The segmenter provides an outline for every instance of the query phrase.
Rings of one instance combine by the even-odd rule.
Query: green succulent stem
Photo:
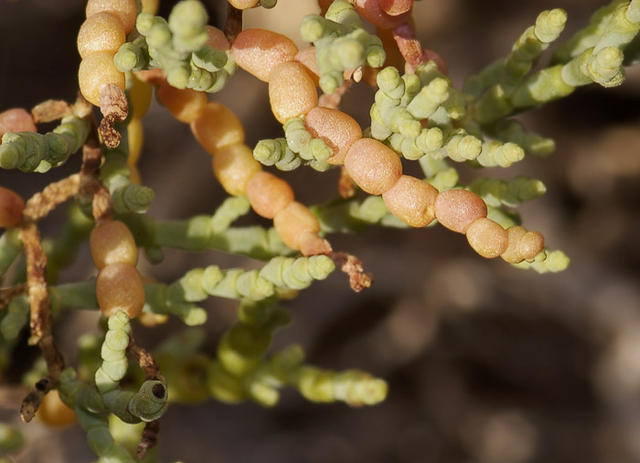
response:
[[[70,155],[78,151],[85,141],[89,132],[89,121],[72,115],[64,117],[59,125],[49,133],[43,134],[28,132],[7,132],[2,137],[2,144],[0,144],[0,167],[4,169],[18,169],[25,172],[36,172],[43,173],[66,162]]]

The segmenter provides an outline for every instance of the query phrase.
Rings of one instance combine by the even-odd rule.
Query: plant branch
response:
[[[24,222],[21,227],[20,234],[24,247],[27,264],[27,286],[31,313],[30,320],[31,336],[28,344],[38,344],[47,365],[48,372],[46,377],[37,382],[34,388],[23,401],[21,408],[21,416],[24,422],[28,422],[33,418],[45,394],[57,384],[61,372],[64,367],[64,362],[61,355],[55,346],[52,331],[52,323],[51,308],[45,276],[47,259],[42,247],[38,230],[36,224],[32,222]]]
[[[74,174],[57,182],[50,184],[46,187],[41,192],[34,195],[27,201],[23,213],[24,219],[35,222],[43,218],[51,212],[56,207],[78,193],[80,186],[80,174]]]
[[[230,4],[228,4],[227,9],[227,16],[224,28],[224,34],[231,45],[237,36],[242,30],[242,25],[243,11],[234,7]]]

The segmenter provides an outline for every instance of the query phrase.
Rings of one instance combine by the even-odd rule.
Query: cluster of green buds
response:
[[[255,369],[244,381],[244,389],[252,399],[261,404],[267,406],[275,405],[279,398],[278,388],[288,385],[296,388],[303,397],[312,402],[327,403],[339,401],[344,402],[351,406],[374,405],[385,399],[387,391],[387,385],[385,381],[358,370],[348,370],[340,372],[322,369],[304,363],[304,352],[299,345],[291,345],[277,352]]]
[[[101,169],[100,175],[100,179],[107,189],[108,189],[112,199],[112,205],[116,213],[121,214],[125,214],[130,212],[137,213],[146,212],[150,206],[154,196],[153,190],[147,186],[137,184],[132,182],[130,168],[127,163],[128,153],[126,138],[126,130],[122,130],[124,140],[115,150],[108,150],[105,154],[105,161]]]
[[[368,33],[363,27],[362,21],[351,3],[345,0],[337,0],[332,3],[324,17],[317,15],[310,15],[304,18],[300,28],[300,33],[303,40],[313,43],[316,49],[316,61],[320,74],[320,87],[327,94],[333,93],[344,81],[344,71],[352,71],[365,65],[375,68],[382,66],[386,58],[385,52],[380,39],[375,35]]]
[[[507,167],[523,158],[524,152],[521,147],[513,143],[504,143],[494,140],[484,142],[481,131],[467,121],[466,127],[460,127],[467,113],[465,102],[466,96],[451,86],[450,80],[439,71],[435,62],[429,61],[417,67],[415,74],[401,74],[393,67],[384,68],[377,76],[378,90],[376,94],[376,101],[371,109],[371,134],[374,138],[386,141],[396,151],[406,158],[412,160],[420,159],[425,156],[438,160],[446,157],[456,162],[474,161],[484,167],[500,166]],[[421,121],[428,120],[425,128]]]
[[[546,187],[540,180],[523,177],[517,177],[510,181],[504,181],[499,179],[485,178],[479,178],[475,180],[470,184],[469,189],[483,198],[483,199],[488,206],[498,207],[502,205],[509,207],[516,207],[523,202],[532,200],[542,195],[546,192]]]
[[[228,50],[218,49],[207,42],[218,43],[209,35],[213,33],[208,24],[208,15],[203,5],[198,0],[185,0],[178,3],[173,9],[167,22],[164,18],[147,13],[138,14],[136,28],[140,35],[136,39],[121,46],[114,58],[115,66],[122,71],[136,71],[155,68],[163,69],[170,85],[182,89],[187,88],[212,93],[220,91],[234,72],[236,67]]]
[[[211,394],[221,401],[237,403],[246,399],[251,399],[264,406],[274,406],[279,400],[279,389],[285,386],[294,387],[307,399],[313,402],[327,402],[342,401],[351,406],[372,405],[379,403],[386,397],[387,389],[386,382],[358,370],[349,370],[342,372],[321,369],[304,363],[304,353],[301,347],[296,345],[289,346],[275,353],[269,357],[265,357],[274,329],[288,322],[289,317],[287,313],[274,306],[261,304],[242,304],[239,313],[239,319],[223,337],[218,347],[217,359],[211,363],[208,373],[208,386]]]
[[[70,155],[78,151],[84,143],[89,133],[89,121],[71,114],[63,118],[60,124],[49,133],[43,134],[32,132],[5,133],[2,137],[2,144],[0,144],[0,166],[4,169],[17,169],[27,172],[38,172],[43,173],[66,162]]]
[[[308,257],[291,258],[285,257],[276,257],[272,259],[260,270],[251,270],[237,269],[221,270],[218,266],[212,265],[205,268],[192,269],[169,288],[170,294],[170,299],[192,302],[202,301],[210,296],[214,296],[258,302],[269,298],[284,290],[299,290],[307,288],[314,280],[324,280],[335,268],[333,261],[327,256],[320,255]]]
[[[569,95],[576,87],[594,83],[607,87],[620,85],[624,79],[624,51],[640,30],[640,2],[633,1],[615,1],[599,10],[593,15],[589,26],[577,33],[554,52],[552,65],[526,76],[538,57],[561,33],[566,21],[566,12],[558,9],[543,12],[539,15],[535,25],[529,28],[514,45],[511,53],[504,59],[491,64],[478,74],[468,79],[464,89],[478,99],[474,104],[474,116],[479,123],[488,124],[523,108],[533,107]]]
[[[295,169],[303,163],[320,172],[325,171],[331,167],[327,160],[333,155],[333,151],[323,139],[312,136],[305,126],[304,119],[301,117],[289,119],[284,125],[285,138],[267,139],[259,141],[253,151],[254,158],[264,165],[273,165],[280,170],[286,171]]]

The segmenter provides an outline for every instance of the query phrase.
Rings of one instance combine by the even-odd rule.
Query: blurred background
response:
[[[311,405],[293,391],[284,392],[280,404],[270,410],[251,403],[231,406],[211,401],[195,407],[172,405],[161,422],[160,461],[210,462],[480,462],[484,463],[565,462],[640,463],[640,213],[640,66],[636,67],[621,87],[605,89],[593,85],[521,117],[526,126],[556,140],[557,152],[547,159],[530,157],[508,169],[477,172],[461,168],[462,179],[467,182],[479,174],[507,179],[523,174],[543,180],[548,194],[520,208],[526,227],[544,232],[549,247],[563,249],[571,258],[570,268],[562,274],[541,275],[477,257],[463,237],[438,227],[427,230],[369,229],[358,235],[330,237],[335,249],[356,253],[375,277],[374,287],[355,295],[340,271],[287,303],[294,316],[292,324],[276,334],[276,347],[298,342],[306,348],[309,362],[331,369],[360,368],[387,379],[391,388],[386,402],[373,408],[351,409],[341,404]],[[18,106],[28,108],[48,98],[74,99],[77,89],[75,35],[84,18],[82,3],[74,0],[0,0],[0,110]],[[598,0],[477,1],[467,0],[423,0],[414,7],[418,34],[424,45],[439,52],[447,62],[453,82],[460,88],[465,76],[507,53],[514,41],[544,8],[563,7],[570,16],[562,40],[587,23],[590,14],[605,2]],[[145,145],[140,165],[143,181],[157,192],[150,214],[158,219],[181,218],[213,211],[225,197],[210,171],[210,157],[196,144],[187,128],[155,103],[145,120]],[[29,442],[15,462],[83,462],[94,460],[79,426],[54,431],[37,422],[19,424],[18,405],[24,391],[0,384],[0,420],[20,425]],[[281,129],[269,111],[266,85],[239,71],[222,93],[212,96],[232,108],[244,122],[250,147],[262,138],[280,136]],[[260,26],[284,33],[300,43],[298,28],[301,17],[316,10],[315,0],[279,0],[276,9],[247,12],[245,26]],[[200,255],[166,251],[166,260],[155,268],[143,260],[140,270],[168,283],[190,268],[214,263],[222,267],[258,265],[243,258],[212,252]],[[307,167],[286,175],[303,203],[325,202],[336,195],[337,171],[320,174]],[[0,184],[15,189],[26,197],[79,168],[81,156],[74,156],[67,165],[44,175],[0,172]],[[66,357],[73,358],[78,333],[97,330],[97,314],[83,312],[59,321],[55,331]],[[236,316],[232,302],[210,299],[206,352],[214,352],[216,341]],[[351,89],[341,107],[366,126],[373,91],[364,84]],[[87,245],[62,277],[62,282],[88,278],[93,272]],[[136,331],[140,342],[151,347],[180,324],[171,322],[165,329]],[[64,207],[42,223],[43,235],[54,234],[64,217]],[[225,0],[208,0],[212,24],[222,25]],[[162,0],[160,13],[166,17],[174,1]],[[17,365],[4,381],[18,380],[21,366]],[[35,351],[25,349],[20,358],[33,358]]]

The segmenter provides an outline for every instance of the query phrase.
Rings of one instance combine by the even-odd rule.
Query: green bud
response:
[[[564,29],[567,19],[567,14],[565,10],[556,8],[556,9],[544,11],[537,16],[535,27],[535,35],[542,43],[549,43],[555,41]]]
[[[482,153],[477,157],[477,161],[484,167],[494,167],[492,166],[508,167],[514,163],[524,159],[524,150],[519,146],[513,143],[508,143],[502,144],[496,141],[491,141],[482,145]]]
[[[305,126],[303,118],[294,118],[287,121],[284,126],[286,140],[289,147],[294,153],[298,153],[302,152],[304,148],[312,139],[312,135],[307,130]]]
[[[273,165],[281,159],[284,155],[286,143],[285,139],[265,139],[259,141],[254,148],[253,153],[254,158],[262,164],[268,166]]]
[[[423,128],[420,133],[416,139],[416,145],[422,152],[427,153],[441,148],[443,144],[444,140],[444,136],[442,130],[436,126],[432,128]]]
[[[144,69],[149,63],[148,51],[141,46],[136,46],[137,38],[135,42],[127,42],[122,45],[116,53],[114,57],[114,63],[117,69],[122,72],[133,71]],[[141,43],[145,43],[142,40]]]
[[[302,21],[300,28],[300,35],[303,40],[309,42],[315,42],[330,32],[331,29],[325,19],[317,15],[307,15]]]
[[[228,197],[215,212],[211,219],[211,228],[213,233],[220,233],[228,228],[232,222],[249,212],[250,208],[250,204],[247,198],[243,196]]]
[[[587,64],[587,72],[593,81],[605,87],[611,87],[620,85],[624,79],[624,72],[622,68],[622,64],[624,56],[621,50],[615,47],[606,47],[592,55]]]
[[[214,72],[223,68],[227,62],[227,55],[224,51],[214,50],[210,45],[205,45],[197,51],[192,54],[192,60],[193,64],[207,71]]]
[[[415,117],[419,119],[429,118],[438,106],[445,102],[449,96],[449,84],[446,79],[437,77],[430,82],[427,86],[422,88],[419,93],[415,96],[407,106],[407,110]]]
[[[13,143],[7,143],[6,137],[9,133],[5,133],[3,137],[3,142],[0,146],[0,166],[4,169],[13,169],[17,168],[21,165],[21,161],[24,157],[24,149]]]
[[[345,0],[335,0],[329,7],[325,15],[326,19],[346,26],[355,27],[360,27],[362,23],[352,4]]]
[[[131,183],[125,185],[112,191],[112,203],[115,211],[121,214],[131,212],[141,213],[144,212],[149,208],[154,197],[154,192],[148,187]]]
[[[179,89],[183,89],[187,88],[189,81],[191,73],[190,68],[186,65],[178,65],[173,67],[165,69],[167,73],[167,82],[172,86]]]
[[[323,74],[320,76],[319,83],[321,88],[326,94],[330,94],[336,91],[339,86],[342,85],[343,79],[341,72],[332,72],[334,73]]]
[[[393,99],[400,99],[405,92],[405,81],[400,75],[397,69],[391,65],[381,70],[376,77],[376,81],[380,91],[384,92],[388,96]],[[414,84],[415,86],[415,79]]]
[[[206,10],[199,0],[183,0],[176,4],[171,11],[169,18],[169,27],[176,36],[187,38],[197,36],[203,32],[208,20],[208,16]]]
[[[454,135],[448,140],[443,149],[448,157],[457,162],[462,162],[475,159],[479,156],[482,150],[482,141],[471,135],[465,135],[463,131],[462,133]]]
[[[376,46],[371,46],[367,48],[366,53],[366,61],[369,66],[374,68],[378,68],[384,65],[384,63],[386,60],[386,53],[383,47],[375,45]]]
[[[362,65],[365,59],[365,50],[362,44],[357,40],[346,37],[335,39],[331,46],[332,56],[338,59],[342,69],[351,69]]]
[[[162,18],[156,18],[153,23],[153,24],[146,35],[146,39],[149,46],[158,49],[162,49],[170,47],[171,43],[172,35],[168,25]]]
[[[203,309],[199,307],[193,306],[183,306],[183,308],[180,315],[184,322],[188,326],[198,326],[202,325],[206,322],[208,317],[207,312]]]
[[[148,13],[141,13],[137,15],[136,24],[136,28],[141,35],[147,35],[155,22],[155,18],[152,14]]]
[[[385,121],[382,116],[380,108],[375,102],[370,109],[371,125],[371,136],[379,140],[384,140],[392,134],[392,130],[388,127]]]

